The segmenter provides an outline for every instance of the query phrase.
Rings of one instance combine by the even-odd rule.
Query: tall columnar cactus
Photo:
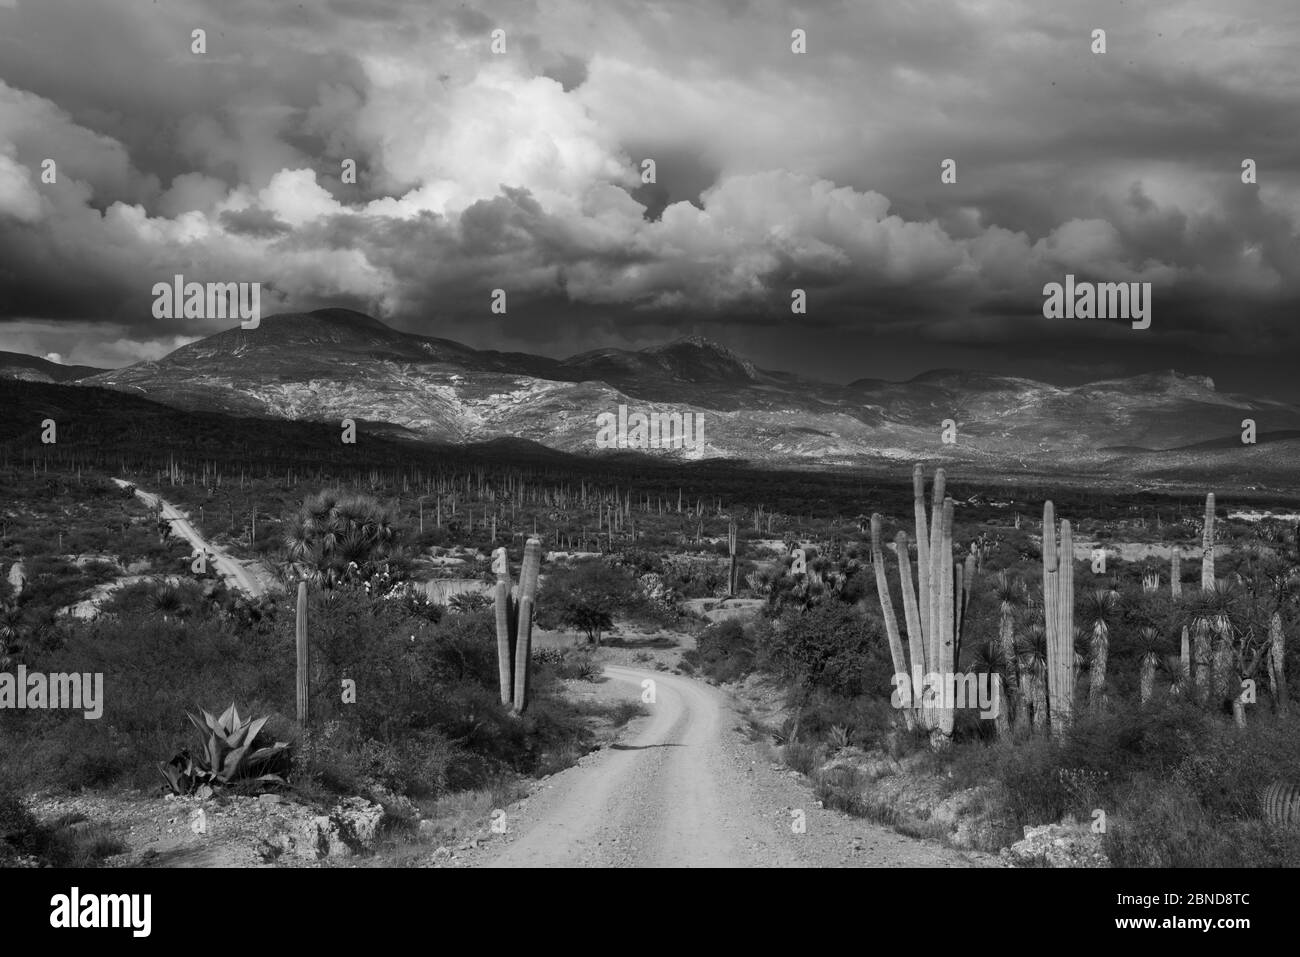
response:
[[[960,661],[960,655],[964,630],[964,625],[967,620],[967,612],[975,584],[975,579],[979,569],[980,561],[974,554],[970,554],[965,558],[963,579],[964,587],[961,598],[956,636],[955,655],[955,660]]]
[[[309,722],[309,658],[307,624],[307,583],[305,579],[301,579],[298,584],[295,631],[296,645],[296,701],[297,721],[301,727],[306,728]]]
[[[1058,550],[1056,539],[1056,524],[1053,502],[1047,501],[1044,506],[1042,546],[1043,565],[1044,615],[1047,640],[1047,677],[1052,732],[1061,735],[1069,725],[1072,718],[1075,676],[1074,627],[1073,602],[1073,547],[1070,523],[1064,519],[1060,524],[1060,545]]]
[[[884,556],[881,541],[881,515],[873,514],[871,520],[871,546],[876,585],[886,629],[895,675],[909,675],[886,573]],[[908,731],[915,729],[915,717],[913,708],[904,708],[904,718]],[[900,554],[900,563],[906,565],[909,561],[905,548]],[[905,583],[904,592],[906,602],[908,587]]]
[[[958,638],[961,634],[964,606],[964,566],[960,564],[954,564],[954,570],[955,580],[953,586],[954,612],[954,638]]]
[[[728,586],[728,595],[734,597],[736,593],[738,581],[737,574],[737,562],[738,528],[734,520],[729,523],[728,535],[729,557],[730,555]]]
[[[528,697],[532,620],[541,560],[541,541],[531,537],[526,543],[518,588],[511,588],[508,558],[505,548],[498,549],[496,568],[498,580],[495,592],[499,676],[502,704],[511,705],[515,714],[521,714],[526,708]]]
[[[1274,612],[1270,621],[1270,640],[1267,663],[1270,685],[1277,713],[1281,716],[1286,716],[1289,711],[1288,691],[1285,670],[1285,635],[1283,630],[1280,612]]]
[[[908,536],[902,530],[895,536],[895,552],[898,563],[907,632],[907,645],[913,677],[922,681],[935,668],[935,659],[930,646],[930,623],[937,597],[932,595],[930,529],[926,516],[923,469],[918,463],[913,469],[914,515],[916,526],[917,558],[916,585],[913,585]],[[919,690],[919,700],[913,702],[916,709],[916,717],[924,730],[933,730],[937,716],[936,711],[923,686]],[[879,516],[872,516],[873,540],[878,534]],[[883,568],[883,548],[879,565]]]
[[[515,669],[513,710],[518,714],[525,710],[528,698],[532,621],[541,561],[541,541],[531,537],[526,544],[520,575],[520,589],[518,607]]]
[[[1058,673],[1059,643],[1057,637],[1058,622],[1057,615],[1057,599],[1059,588],[1058,554],[1056,542],[1056,526],[1054,504],[1048,500],[1044,506],[1042,529],[1043,593],[1044,626],[1046,633],[1046,668],[1052,707],[1056,707],[1056,688],[1051,686]]]
[[[947,606],[951,611],[951,580],[949,576],[948,589],[943,588],[942,521],[946,484],[945,474],[943,468],[936,468],[931,493],[931,512],[929,562],[929,619],[930,627],[927,633],[927,658],[931,663],[932,670],[937,670],[939,665],[939,634],[942,623],[941,615],[944,604],[944,595],[948,596]]]
[[[1170,584],[1171,590],[1171,597],[1176,600],[1181,597],[1182,588],[1181,585],[1181,557],[1179,547],[1175,545],[1172,549],[1171,554]]]
[[[921,640],[928,662],[928,636],[930,632],[930,560],[929,537],[924,496],[924,476],[921,464],[916,464],[913,473],[915,536],[917,544],[917,583],[919,599],[919,623]]]
[[[1215,496],[1212,492],[1207,494],[1205,509],[1202,548],[1203,553],[1201,587],[1205,591],[1213,590],[1215,583],[1214,532],[1215,510]]]
[[[1064,726],[1068,727],[1073,715],[1077,672],[1082,664],[1082,657],[1075,652],[1074,554],[1071,523],[1063,518],[1060,525],[1058,612],[1060,622],[1058,639],[1062,644],[1062,656],[1065,663],[1064,667],[1062,700],[1065,706]]]
[[[932,746],[943,748],[950,742],[954,727],[955,710],[953,701],[946,698],[956,671],[956,647],[953,556],[952,551],[954,504],[950,497],[944,497],[939,515],[938,558],[935,568],[938,574],[938,627],[935,638],[936,656],[936,670],[941,677],[944,698],[939,709],[937,734],[931,734]],[[939,486],[939,470],[936,474],[936,488]]]
[[[513,667],[516,639],[517,620],[514,614],[511,579],[506,549],[497,549],[497,563],[496,567],[498,578],[495,588],[495,603],[500,700],[503,705],[510,706],[513,700]]]
[[[946,482],[943,469],[936,469],[931,496],[931,517],[927,523],[923,470],[918,464],[913,471],[914,506],[917,540],[917,584],[913,587],[907,533],[900,531],[894,540],[907,630],[907,646],[913,676],[939,675],[947,688],[960,654],[960,622],[964,620],[977,557],[967,556],[965,569],[956,566],[953,551],[953,501],[944,495]],[[880,537],[881,517],[872,515],[872,550],[881,604],[897,672],[904,673],[903,646],[889,592]],[[950,741],[955,718],[953,702],[937,699],[939,689],[922,689],[920,701],[915,702],[920,726],[931,733],[932,747],[942,747]]]
[[[898,561],[900,582],[903,596],[909,655],[913,675],[925,676],[927,669],[926,651],[917,594],[913,587],[908,538],[906,532],[898,531],[895,540],[895,550]]]

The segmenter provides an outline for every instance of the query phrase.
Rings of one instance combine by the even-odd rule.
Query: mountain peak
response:
[[[735,374],[751,380],[760,378],[757,368],[751,363],[719,343],[700,335],[691,335],[675,339],[666,344],[641,350],[641,354],[673,362],[676,366],[683,362],[702,371],[706,365],[715,373],[721,372]]]
[[[380,320],[365,313],[345,308],[323,308],[304,314],[298,314],[332,322],[336,322],[356,326],[364,326],[372,328],[392,329]],[[291,316],[296,314],[287,314]]]

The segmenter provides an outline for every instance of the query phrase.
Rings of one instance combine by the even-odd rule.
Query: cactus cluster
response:
[[[878,594],[896,674],[918,676],[939,675],[947,686],[949,677],[954,675],[960,654],[961,627],[975,571],[976,557],[972,554],[966,558],[965,569],[953,561],[953,500],[945,495],[946,480],[943,468],[936,469],[931,492],[930,517],[927,523],[924,472],[918,463],[913,471],[914,513],[917,547],[917,571],[914,591],[907,532],[899,531],[894,539],[907,630],[908,668],[886,575],[881,535],[882,516],[871,516],[872,556]],[[918,708],[903,711],[909,729],[918,725],[930,733],[932,747],[942,748],[951,740],[955,715],[953,702],[922,695]]]
[[[495,599],[500,692],[502,705],[511,706],[515,714],[521,714],[527,706],[532,623],[541,559],[541,541],[530,537],[525,547],[518,586],[512,586],[507,552],[504,547],[496,549],[494,567],[498,577],[495,592]]]

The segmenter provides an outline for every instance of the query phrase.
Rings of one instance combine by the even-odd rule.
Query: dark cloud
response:
[[[266,210],[252,209],[235,211],[229,210],[221,212],[219,219],[222,226],[229,232],[236,235],[241,234],[261,238],[267,238],[282,235],[291,232],[291,228]]]
[[[22,0],[0,14],[0,336],[87,361],[101,327],[104,357],[144,353],[207,331],[200,322],[159,327],[148,308],[151,283],[179,271],[267,284],[266,308],[339,304],[377,313],[400,327],[461,337],[475,345],[565,353],[608,342],[635,346],[689,331],[712,335],[768,364],[844,380],[961,365],[1062,377],[1174,366],[1298,398],[1300,386],[1280,358],[1300,347],[1300,133],[1295,124],[1300,13],[1290,0],[1245,0],[1232,8],[1197,0],[1148,7],[1108,0],[1079,9],[1014,0],[999,4],[669,3],[650,10],[631,0],[598,5],[334,0],[322,5],[245,0],[102,4]],[[1042,319],[1042,285],[1065,276],[1153,284],[1153,328]],[[488,293],[508,289],[510,313],[489,322]],[[809,315],[790,314],[791,289],[808,291]],[[209,31],[206,58],[188,50],[195,27]],[[505,28],[509,53],[492,55],[487,34]],[[791,29],[807,30],[808,54],[790,53]],[[1107,29],[1108,52],[1089,52],[1094,27]],[[59,182],[41,182],[40,163],[57,158]],[[1241,160],[1258,163],[1258,184],[1241,183]],[[957,160],[957,183],[940,182],[940,161]],[[640,182],[644,158],[656,159],[657,183]],[[342,161],[356,161],[357,183],[343,182]]]

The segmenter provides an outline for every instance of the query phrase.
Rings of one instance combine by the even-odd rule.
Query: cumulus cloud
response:
[[[590,9],[574,0],[527,6],[491,1],[477,10],[406,0],[305,9],[254,0],[94,6],[50,0],[0,9],[0,328],[7,342],[20,321],[65,355],[73,325],[151,355],[168,342],[213,331],[197,319],[160,326],[148,310],[151,285],[178,272],[200,280],[264,282],[264,310],[351,304],[410,329],[460,335],[482,346],[553,348],[598,337],[637,342],[703,322],[736,341],[756,329],[907,341],[1005,358],[1035,342],[1069,343],[1079,368],[1115,361],[1116,329],[1077,325],[1041,333],[1041,285],[1065,275],[1153,283],[1158,309],[1149,338],[1186,353],[1270,356],[1300,341],[1290,316],[1300,301],[1300,135],[1289,121],[1299,69],[1287,43],[1300,37],[1300,18],[1284,0],[1248,0],[1230,12],[1202,0],[1185,0],[1150,11],[1114,2],[1083,15],[1021,0],[985,5],[796,8],[764,0],[715,6],[678,3],[652,12],[628,0]],[[513,297],[509,319],[487,324],[488,294],[499,286]],[[792,287],[810,290],[811,314],[797,323],[788,313]],[[1094,21],[1111,25],[1105,58],[1087,49]],[[210,57],[189,51],[190,29],[207,29]],[[1259,185],[1239,181],[1243,156],[1259,163]],[[790,52],[790,29],[807,29],[808,54]],[[941,183],[939,162],[957,160],[957,183]],[[507,54],[491,53],[489,32],[506,30]],[[656,159],[658,183],[641,182],[642,159]],[[57,160],[57,182],[41,181],[43,159]],[[356,164],[356,183],[343,178],[344,160]]]

